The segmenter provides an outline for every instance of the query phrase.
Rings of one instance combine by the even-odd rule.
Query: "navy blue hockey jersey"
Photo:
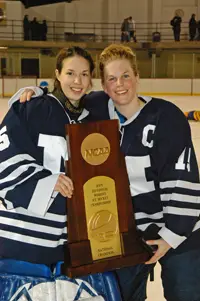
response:
[[[200,228],[199,214],[200,212],[200,194],[199,173],[196,159],[191,137],[190,127],[183,113],[175,105],[170,102],[160,99],[148,97],[139,97],[144,104],[140,111],[123,123],[120,123],[121,142],[121,149],[125,157],[129,177],[131,194],[133,199],[134,208],[137,227],[142,231],[145,239],[154,239],[162,237],[166,241],[175,249],[193,233]],[[120,119],[114,108],[113,101],[102,91],[94,92],[87,96],[86,107],[94,120]],[[200,246],[200,237],[194,244]],[[197,234],[200,236],[200,230]]]
[[[0,129],[0,247],[0,257],[4,257],[32,262],[41,263],[49,265],[63,260],[63,243],[67,240],[66,217],[66,200],[60,193],[54,192],[54,188],[60,173],[65,171],[64,162],[67,158],[67,149],[65,137],[65,124],[76,122],[70,118],[70,113],[66,111],[58,100],[52,96],[45,95],[24,104],[14,103],[7,114],[2,123]],[[78,122],[86,118],[87,120],[88,111],[84,110],[78,119]]]
[[[150,97],[141,97],[140,99],[144,102],[145,106],[130,119],[120,124],[121,142],[121,149],[125,156],[130,183],[130,187],[134,208],[137,227],[142,231],[145,239],[155,239],[161,237],[169,243],[175,249],[190,236],[200,235],[200,223],[199,219],[200,201],[200,194],[199,173],[192,142],[190,128],[188,123],[182,112],[173,104],[164,100]],[[90,93],[85,99],[86,110],[90,111],[90,119],[95,120],[105,120],[118,118],[112,100],[102,91]],[[198,247],[200,246],[200,240],[198,236],[198,239],[193,240],[193,244]],[[195,234],[191,235],[193,231]]]

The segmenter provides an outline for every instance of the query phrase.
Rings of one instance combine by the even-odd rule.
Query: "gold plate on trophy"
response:
[[[84,194],[87,225],[88,235],[90,242],[93,260],[96,260],[120,255],[122,254],[119,230],[118,216],[116,196],[115,183],[113,179],[105,176],[98,176],[92,178],[85,183],[83,188]]]

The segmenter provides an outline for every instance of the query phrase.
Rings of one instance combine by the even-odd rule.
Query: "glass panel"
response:
[[[137,58],[138,68],[139,70],[140,78],[151,78],[152,60],[151,55],[148,51],[144,50],[139,50],[136,52]]]
[[[194,65],[194,78],[200,78],[200,50],[199,52],[195,52]]]
[[[175,57],[175,77],[178,78],[192,78],[193,74],[193,68],[192,70],[193,62],[193,57],[192,53],[181,53],[178,51],[177,50]]]
[[[155,77],[158,78],[173,78],[173,53],[170,51],[157,51],[156,56],[156,68]]]

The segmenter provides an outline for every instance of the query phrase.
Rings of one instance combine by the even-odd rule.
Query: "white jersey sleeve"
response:
[[[43,91],[40,87],[32,86],[28,86],[30,87],[26,87],[22,88],[15,93],[10,99],[8,103],[8,107],[10,108],[14,102],[16,102],[20,97],[26,89],[28,89],[33,90],[34,94],[32,97],[32,98],[36,97],[41,96],[43,95]]]

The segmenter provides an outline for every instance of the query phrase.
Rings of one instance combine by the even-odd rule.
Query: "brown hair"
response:
[[[136,76],[137,76],[139,72],[138,71],[136,56],[135,54],[130,47],[119,44],[111,44],[111,45],[105,48],[102,52],[99,59],[99,64],[100,74],[102,82],[104,82],[104,69],[107,63],[108,63],[114,60],[121,59],[127,59],[130,63],[132,68],[135,75]]]
[[[92,76],[95,66],[92,58],[90,54],[84,49],[80,47],[76,46],[73,47],[61,49],[57,56],[56,61],[56,69],[57,69],[59,73],[61,73],[63,66],[63,61],[68,58],[76,56],[79,56],[83,58],[88,61],[90,69],[90,75]],[[54,85],[54,89],[60,88],[60,83],[58,79],[56,78],[55,77]]]

